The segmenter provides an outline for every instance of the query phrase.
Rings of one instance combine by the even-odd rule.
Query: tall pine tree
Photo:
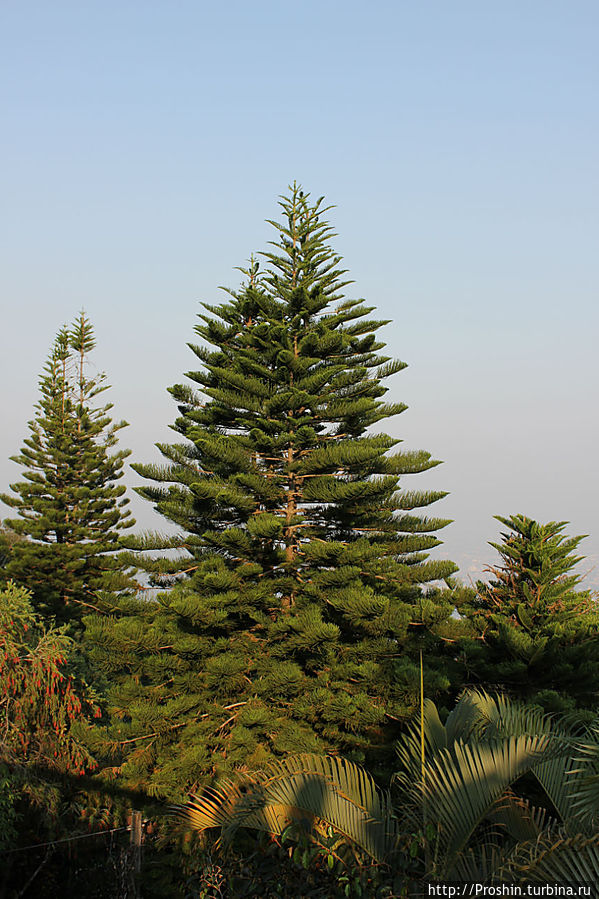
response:
[[[203,343],[191,346],[202,368],[187,375],[200,391],[181,384],[170,389],[181,413],[174,426],[183,441],[159,446],[167,464],[132,466],[152,483],[138,491],[183,531],[186,577],[156,603],[139,607],[141,616],[94,623],[89,637],[104,650],[104,666],[114,684],[113,711],[122,718],[112,744],[128,777],[160,793],[171,794],[208,771],[238,764],[258,764],[273,754],[331,750],[362,758],[367,753],[390,754],[395,724],[414,709],[418,694],[418,648],[425,647],[428,688],[432,694],[448,686],[442,639],[459,625],[450,617],[453,606],[430,586],[456,570],[451,562],[430,560],[427,552],[440,542],[433,533],[448,521],[415,513],[446,494],[402,489],[399,476],[422,472],[437,464],[427,452],[397,452],[398,439],[376,431],[377,424],[405,410],[404,404],[384,402],[385,380],[406,366],[381,353],[385,345],[375,335],[384,322],[369,318],[374,308],[343,296],[345,272],[328,242],[333,233],[323,218],[326,209],[295,186],[282,201],[283,223],[270,222],[278,230],[263,273],[254,259],[244,273],[248,281],[222,305],[206,307],[196,331]]]
[[[41,612],[62,622],[77,621],[89,608],[101,608],[110,594],[135,587],[135,582],[118,553],[122,531],[133,524],[127,505],[124,486],[119,484],[128,450],[111,451],[117,443],[117,434],[126,422],[113,423],[110,417],[111,404],[98,404],[97,399],[108,387],[105,374],[88,374],[89,356],[95,345],[92,327],[83,311],[71,327],[59,330],[40,381],[40,398],[34,419],[29,423],[30,434],[19,454],[10,458],[25,469],[24,480],[11,486],[13,494],[2,494],[2,500],[18,512],[19,517],[5,521],[5,526],[16,535],[27,538],[14,540],[10,545],[2,576],[30,590],[35,607]]]

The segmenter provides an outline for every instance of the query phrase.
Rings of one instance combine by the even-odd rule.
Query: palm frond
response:
[[[399,761],[399,768],[393,779],[394,784],[401,789],[411,790],[414,783],[421,779],[421,723],[418,715],[418,719],[410,723],[405,733],[396,744],[396,751]],[[447,739],[446,730],[440,719],[436,705],[430,700],[425,700],[422,726],[424,731],[425,757],[429,758],[434,756],[447,746]]]
[[[445,723],[448,746],[458,740],[465,742],[479,735],[484,722],[495,712],[496,698],[482,690],[470,690],[461,694],[455,706],[449,714]]]
[[[506,862],[506,856],[505,847],[496,841],[465,849],[457,858],[452,869],[452,877],[464,883],[478,883],[502,881],[508,880],[504,874]]]
[[[501,828],[502,832],[515,842],[524,842],[536,839],[544,832],[557,829],[561,823],[552,817],[545,808],[533,806],[528,800],[524,799],[508,789],[497,801],[487,817],[491,823]]]
[[[595,835],[588,837],[579,834],[572,836],[565,836],[549,842],[543,835],[533,843],[520,845],[515,853],[510,865],[510,874],[536,882],[585,883],[595,885],[599,880],[599,836]]]
[[[299,755],[274,763],[264,771],[227,781],[194,797],[186,805],[174,808],[176,816],[195,830],[201,831],[220,826],[222,841],[230,841],[239,827],[261,830],[279,836],[292,825],[317,838],[318,831],[329,826],[377,862],[382,863],[389,859],[397,843],[398,831],[389,796],[380,790],[367,772],[354,763],[339,757],[309,755]]]
[[[571,789],[571,812],[577,816],[586,827],[596,827],[599,819],[599,727],[596,723],[588,731],[586,740],[579,741],[577,748],[577,753],[569,773]]]
[[[457,857],[465,848],[473,833],[495,806],[498,800],[514,782],[533,768],[550,748],[550,737],[544,734],[536,735],[523,735],[489,743],[464,743],[458,740],[452,747],[441,751],[436,758],[426,764],[425,783],[416,784],[414,791],[415,805],[425,806],[427,819],[438,824],[438,840],[439,876],[448,876]]]

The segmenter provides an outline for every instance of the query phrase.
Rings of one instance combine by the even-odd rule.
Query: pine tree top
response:
[[[443,497],[444,493],[403,490],[398,476],[421,472],[439,463],[429,453],[398,451],[399,440],[371,430],[375,425],[405,411],[405,404],[384,402],[388,378],[405,368],[405,364],[382,353],[385,345],[376,335],[385,321],[370,317],[374,307],[342,295],[349,282],[339,256],[328,243],[334,233],[324,216],[329,208],[294,184],[280,200],[282,222],[270,221],[278,235],[264,254],[266,269],[252,256],[240,291],[228,290],[229,300],[219,305],[205,304],[196,331],[203,343],[189,345],[203,366],[186,374],[197,388],[182,384],[170,388],[181,413],[173,428],[190,443],[158,446],[168,461],[165,466],[133,465],[134,469],[150,480],[172,486],[147,486],[139,490],[160,512],[222,554],[239,529],[250,539],[266,528],[266,516],[270,516],[270,568],[282,554],[287,564],[305,544],[318,539],[351,541],[363,537],[393,550],[422,582],[446,576],[456,568],[450,563],[426,563],[427,551],[439,542],[429,534],[448,523],[445,519],[420,517],[410,513]]]
[[[495,516],[508,530],[502,533],[502,543],[490,543],[499,553],[502,559],[502,565],[489,568],[489,572],[494,575],[488,588],[494,595],[502,597],[510,603],[526,602],[532,614],[553,614],[566,609],[568,600],[578,603],[589,596],[589,591],[573,593],[583,578],[580,574],[568,574],[584,558],[575,552],[585,535],[569,537],[563,532],[569,522],[564,521],[541,524],[521,513],[507,518]]]

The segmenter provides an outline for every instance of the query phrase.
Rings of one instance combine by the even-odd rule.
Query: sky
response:
[[[159,461],[155,442],[167,441],[176,410],[166,390],[195,365],[189,348],[201,302],[221,301],[220,285],[238,287],[241,267],[274,236],[266,218],[277,218],[277,199],[295,179],[315,198],[325,194],[336,236],[334,245],[354,281],[347,296],[364,297],[389,323],[382,332],[390,354],[409,366],[389,381],[388,400],[408,403],[409,409],[385,426],[408,449],[426,449],[444,463],[428,473],[406,477],[407,488],[449,490],[434,512],[453,520],[434,555],[455,560],[465,581],[499,559],[489,544],[502,530],[492,516],[521,513],[542,521],[568,521],[567,533],[590,535],[581,545],[586,586],[599,588],[598,411],[599,66],[596,48],[599,8],[595,0],[421,0],[376,0],[230,1],[220,5],[199,0],[52,0],[4,0],[0,5],[1,204],[0,235],[2,309],[0,491],[21,477],[10,456],[19,451],[38,396],[38,379],[56,332],[84,307],[96,330],[95,365],[108,374],[115,417],[131,423],[120,439],[135,461]],[[141,528],[166,529],[147,503],[135,496],[131,502]],[[130,470],[127,485],[142,483]]]

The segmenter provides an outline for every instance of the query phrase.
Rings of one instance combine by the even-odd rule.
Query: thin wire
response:
[[[108,830],[103,830],[94,832],[87,834],[81,834],[70,837],[27,846],[7,850],[3,850],[0,854],[7,854],[55,845],[62,843],[73,842],[71,841],[92,837],[98,835],[106,835],[125,830],[130,831],[131,827],[128,825]]]

